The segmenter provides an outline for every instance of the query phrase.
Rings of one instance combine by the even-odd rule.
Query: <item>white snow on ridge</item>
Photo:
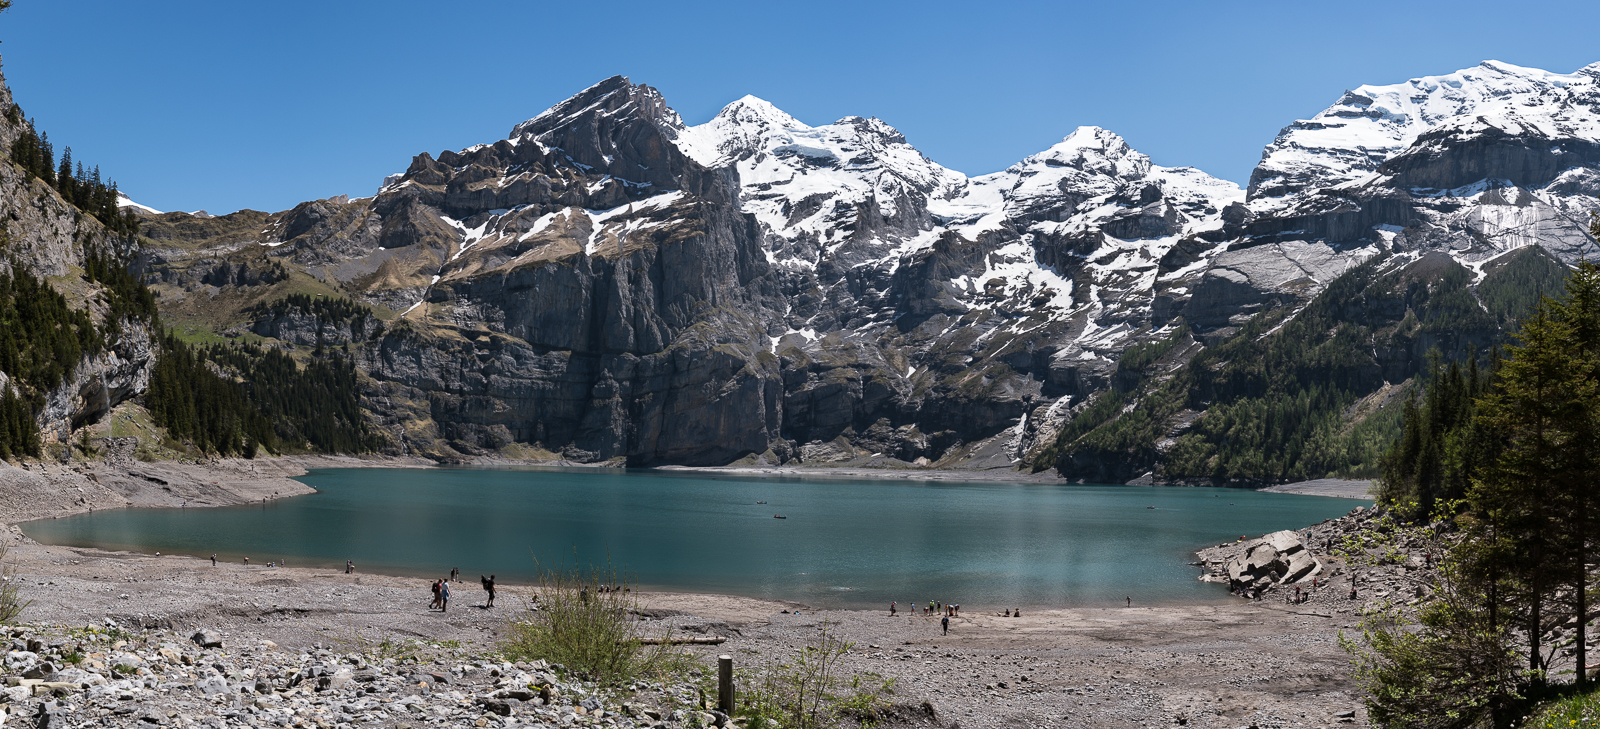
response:
[[[609,234],[616,239],[619,253],[629,234],[664,223],[644,217],[627,219],[617,224],[610,223],[615,218],[632,215],[673,205],[683,197],[682,191],[673,191],[607,210],[585,210],[592,224],[592,231],[585,244],[585,253],[591,256],[601,252]]]
[[[708,123],[680,130],[676,142],[686,155],[708,166],[735,166],[742,185],[742,206],[779,239],[803,242],[794,254],[768,245],[768,261],[792,269],[815,270],[824,259],[841,255],[844,248],[871,252],[869,261],[852,254],[850,267],[881,266],[892,275],[906,258],[932,246],[945,232],[953,231],[968,240],[1006,229],[1063,235],[1094,228],[1129,210],[1151,186],[1178,211],[1178,236],[1120,244],[1126,247],[1149,249],[1137,255],[1140,280],[1154,284],[1154,262],[1182,235],[1220,226],[1220,209],[1245,197],[1241,187],[1191,168],[1160,168],[1114,133],[1095,127],[1081,127],[1055,145],[1001,172],[970,178],[927,159],[890,126],[878,120],[849,117],[829,125],[810,127],[760,98],[747,96],[731,104]],[[1026,235],[988,253],[986,270],[974,280],[954,281],[977,297],[981,283],[1000,278],[1007,297],[1047,295],[1048,307],[1064,314],[1071,306],[1072,282],[1041,264]],[[862,210],[870,210],[888,220],[921,204],[929,216],[883,227],[888,238],[863,240],[857,230]],[[1084,200],[1062,215],[1063,193]]]
[[[125,194],[119,191],[117,198],[117,205],[119,209],[130,208],[142,211],[148,214],[157,215],[162,214],[162,212],[150,207],[138,203],[134,201]]]
[[[1308,120],[1300,120],[1283,129],[1266,151],[1252,178],[1253,209],[1277,210],[1299,197],[1288,192],[1315,193],[1316,189],[1353,181],[1372,173],[1383,162],[1409,147],[1423,133],[1448,124],[1460,124],[1465,132],[1475,127],[1534,131],[1550,137],[1600,141],[1600,62],[1568,75],[1487,60],[1478,66],[1443,75],[1415,78],[1403,83],[1379,86],[1365,85],[1348,92],[1334,105]]]
[[[810,127],[758,97],[747,96],[728,105],[710,122],[681,130],[676,143],[687,155],[707,166],[735,165],[744,189],[744,208],[781,236],[792,237],[807,233],[836,241],[842,218],[852,215],[856,207],[871,203],[885,218],[899,215],[898,203],[909,196],[946,197],[965,182],[965,176],[930,161],[881,120],[848,117],[833,124]],[[794,218],[796,208],[811,212]]]

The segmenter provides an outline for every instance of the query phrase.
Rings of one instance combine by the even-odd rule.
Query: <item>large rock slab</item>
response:
[[[1321,572],[1321,562],[1306,549],[1296,532],[1286,530],[1269,534],[1247,545],[1245,553],[1229,562],[1225,568],[1230,586],[1236,589],[1260,591],[1276,585],[1292,584],[1309,578]]]

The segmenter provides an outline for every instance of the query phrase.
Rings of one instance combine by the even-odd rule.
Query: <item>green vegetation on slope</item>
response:
[[[10,276],[0,272],[0,370],[6,373],[31,395],[39,395],[57,386],[85,355],[98,352],[104,345],[104,338],[86,310],[72,308],[64,297],[45,282],[35,277],[19,264],[13,261]]]
[[[1389,388],[1421,373],[1426,351],[1436,349],[1452,361],[1502,342],[1514,316],[1526,311],[1543,291],[1558,285],[1565,268],[1540,249],[1527,247],[1487,266],[1485,279],[1474,289],[1472,272],[1439,253],[1397,267],[1391,255],[1378,256],[1341,275],[1299,312],[1277,309],[1256,316],[1229,340],[1200,352],[1168,380],[1155,380],[1141,372],[1155,353],[1132,347],[1120,362],[1116,387],[1075,417],[1035,460],[1037,468],[1055,465],[1063,475],[1121,481],[1151,470],[1168,479],[1232,479],[1263,482],[1336,476],[1369,478],[1379,474],[1381,457],[1400,434],[1401,409],[1384,403]],[[1125,365],[1140,368],[1134,377],[1125,376]],[[1494,306],[1480,305],[1478,296],[1486,297]]]
[[[370,430],[364,420],[359,397],[360,385],[354,362],[332,350],[313,354],[303,367],[279,349],[243,344],[207,347],[202,351],[205,358],[239,374],[250,403],[269,420],[279,443],[326,452],[355,453],[371,451],[381,446],[383,440]]]
[[[162,337],[159,357],[146,398],[147,407],[156,421],[174,437],[188,439],[203,452],[254,457],[257,447],[265,447],[270,451],[277,451],[277,441],[271,424],[250,403],[241,384],[216,375],[191,348],[169,333]]]
[[[1356,676],[1369,692],[1369,715],[1382,727],[1403,727],[1572,726],[1595,719],[1584,666],[1590,663],[1588,631],[1598,579],[1592,566],[1600,559],[1600,542],[1594,538],[1600,508],[1600,356],[1600,269],[1585,261],[1569,276],[1563,300],[1544,300],[1519,325],[1516,340],[1487,378],[1450,371],[1434,378],[1424,406],[1407,408],[1406,436],[1386,457],[1384,504],[1424,524],[1439,548],[1448,548],[1432,592],[1414,624],[1398,611],[1382,610],[1366,619],[1361,640],[1341,640],[1356,659]],[[1523,721],[1534,699],[1568,695],[1547,707],[1530,722]],[[1452,446],[1469,452],[1465,461],[1449,463]],[[1428,457],[1428,441],[1435,437],[1442,456]],[[1434,499],[1435,510],[1421,510],[1418,495]],[[1429,467],[1446,477],[1420,478]],[[1464,486],[1461,500],[1447,499]]]
[[[1435,359],[1421,402],[1412,394],[1403,405],[1401,434],[1382,458],[1379,499],[1392,505],[1407,519],[1421,519],[1433,514],[1439,502],[1461,499],[1466,495],[1472,476],[1492,451],[1492,438],[1477,422],[1476,401],[1489,389],[1496,365],[1488,372],[1481,373],[1473,356],[1464,370],[1454,361],[1444,368]]]
[[[373,317],[369,308],[348,299],[332,296],[314,296],[302,293],[295,293],[269,303],[258,304],[245,310],[246,314],[255,319],[271,318],[294,312],[313,317],[323,322],[337,324],[354,321],[359,322]]]

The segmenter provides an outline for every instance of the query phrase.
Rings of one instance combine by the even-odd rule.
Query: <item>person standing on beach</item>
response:
[[[213,567],[215,567],[217,563],[217,561],[216,554],[214,553],[211,557],[211,563]]]
[[[347,559],[346,570],[346,574],[352,574],[354,569],[352,560]]]
[[[1131,607],[1131,596],[1125,596],[1126,602],[1126,607]]]
[[[455,582],[459,582],[459,568],[453,567],[451,571],[450,581]]]
[[[949,619],[948,615],[941,618],[942,631],[944,635],[948,635]]]
[[[438,608],[440,601],[441,585],[441,581],[436,581],[431,585],[432,599],[429,606],[430,610]]]
[[[896,603],[892,601],[890,607],[890,616],[892,617],[896,615]]]
[[[448,604],[450,597],[450,592],[449,583],[446,581],[441,583],[440,588],[440,606],[441,612],[447,612]]]
[[[491,575],[484,577],[480,575],[482,586],[488,595],[485,609],[493,608],[495,596],[495,575]]]

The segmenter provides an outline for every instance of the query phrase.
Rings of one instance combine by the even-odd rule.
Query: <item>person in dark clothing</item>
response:
[[[488,593],[487,601],[485,607],[487,609],[493,607],[495,596],[495,575],[489,575],[487,578],[480,575],[480,579],[483,589]]]
[[[459,582],[459,568],[455,568],[453,567],[450,574],[450,582]]]
[[[948,635],[949,619],[948,615],[941,618],[941,622],[943,631],[943,634]]]
[[[433,598],[429,606],[430,610],[438,608],[440,603],[441,581],[435,581],[431,587]]]

